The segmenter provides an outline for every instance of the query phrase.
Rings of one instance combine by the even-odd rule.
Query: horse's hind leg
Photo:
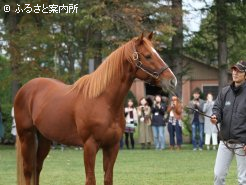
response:
[[[34,183],[35,173],[34,167],[35,169],[36,151],[36,135],[34,130],[33,128],[31,129],[23,130],[20,132],[19,133],[19,137],[21,145],[21,151],[23,159],[23,164],[24,176],[26,184],[27,185],[33,185]]]
[[[113,169],[117,156],[119,149],[119,144],[117,144],[113,146],[108,148],[103,148],[103,166],[105,174],[104,177],[104,185],[112,185],[113,183]]]
[[[38,134],[38,147],[37,151],[36,166],[36,185],[39,185],[39,181],[40,173],[42,169],[44,160],[47,156],[50,150],[51,142],[51,141],[45,138],[39,133]]]

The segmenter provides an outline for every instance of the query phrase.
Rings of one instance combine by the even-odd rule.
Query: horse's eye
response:
[[[148,60],[152,59],[151,58],[151,55],[147,55],[144,57]]]

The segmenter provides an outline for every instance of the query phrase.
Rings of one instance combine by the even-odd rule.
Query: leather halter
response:
[[[133,48],[134,52],[133,53],[133,59],[135,62],[135,64],[137,68],[137,70],[140,69],[146,73],[151,77],[155,79],[155,80],[159,79],[160,74],[161,74],[170,67],[168,66],[164,66],[160,69],[158,71],[154,71],[154,70],[146,66],[144,66],[139,57],[139,53],[136,50],[135,45]]]

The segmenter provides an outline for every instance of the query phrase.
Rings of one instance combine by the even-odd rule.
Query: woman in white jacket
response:
[[[134,148],[135,143],[133,135],[135,131],[135,127],[137,126],[138,117],[137,113],[136,108],[134,108],[133,104],[133,100],[131,99],[129,99],[127,105],[127,107],[125,107],[125,117],[126,121],[125,134],[125,143],[128,150],[129,148],[129,143],[128,139],[130,134],[131,146],[133,150]]]
[[[211,123],[210,118],[206,117],[204,119],[204,123],[205,141],[205,145],[207,146],[207,150],[211,149],[210,148],[210,144],[211,138],[212,136],[212,140],[213,150],[216,150],[216,148],[218,144],[218,133],[217,129],[215,125]],[[213,95],[210,93],[208,93],[207,96],[207,100],[205,104],[204,105],[203,110],[204,114],[211,116],[212,114],[212,110],[214,103],[213,99]]]

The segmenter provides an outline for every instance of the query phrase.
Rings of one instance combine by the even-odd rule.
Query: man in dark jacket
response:
[[[214,169],[215,176],[214,181],[214,185],[224,185],[226,176],[230,165],[234,155],[236,156],[238,177],[238,181],[239,185],[245,185],[246,183],[246,124],[246,65],[246,61],[241,61],[232,67],[232,76],[233,82],[230,86],[224,87],[218,96],[215,102],[213,109],[213,114],[210,121],[214,124],[221,123],[221,134],[222,138],[218,149],[217,156]],[[236,148],[238,147],[240,149],[231,149],[227,148],[226,143],[231,147]],[[233,144],[228,141],[232,140],[235,142]]]
[[[190,110],[189,113],[190,113],[192,129],[192,139],[193,149],[195,152],[198,148],[199,145],[199,150],[201,151],[203,150],[204,138],[204,116],[195,111]],[[199,89],[195,89],[193,93],[193,98],[189,103],[189,107],[193,109],[197,110],[201,112],[203,111],[204,102],[205,101],[200,98],[200,93]],[[199,136],[197,139],[197,135],[199,135]]]

